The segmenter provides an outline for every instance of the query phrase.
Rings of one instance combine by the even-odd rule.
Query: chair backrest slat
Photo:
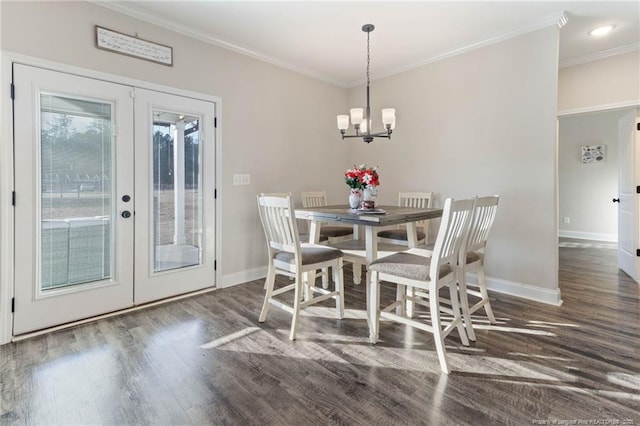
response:
[[[307,192],[301,192],[302,203],[303,208],[319,207],[327,206],[326,191],[309,191]]]
[[[475,199],[455,200],[448,198],[444,202],[443,214],[439,230],[437,235],[433,253],[433,259],[437,261],[431,263],[431,276],[437,276],[440,266],[446,264],[456,264],[458,258],[458,254],[464,241],[467,237],[471,220]]]
[[[499,196],[488,196],[478,198],[474,209],[472,221],[470,227],[469,235],[466,242],[465,252],[482,250],[486,245],[489,233],[491,229],[496,215],[499,198]]]
[[[261,194],[257,196],[260,216],[268,246],[273,249],[296,253],[299,249],[300,245],[291,194]]]

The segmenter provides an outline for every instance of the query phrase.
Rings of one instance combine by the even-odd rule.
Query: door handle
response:
[[[130,196],[125,194],[125,195],[122,196],[122,201],[125,202],[129,202],[131,198]]]
[[[121,216],[124,218],[129,218],[131,216],[131,212],[127,210],[123,210],[125,211],[122,211]]]
[[[611,200],[615,203],[619,203],[620,201],[620,199],[618,198],[614,198]]]

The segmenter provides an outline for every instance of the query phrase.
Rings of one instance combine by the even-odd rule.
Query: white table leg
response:
[[[314,244],[319,244],[321,223],[317,221],[313,220],[310,224],[309,231],[309,243]],[[316,275],[316,271],[309,271],[307,274],[307,282],[311,285],[315,285]],[[305,294],[305,300],[308,300],[309,296],[307,291]]]
[[[415,222],[410,222],[406,224],[407,237],[409,248],[415,248],[417,245],[417,231]],[[406,311],[406,315],[410,318],[412,318],[414,313],[414,303],[408,299],[405,307]],[[408,285],[405,290],[407,298],[412,298],[414,295],[414,288]]]

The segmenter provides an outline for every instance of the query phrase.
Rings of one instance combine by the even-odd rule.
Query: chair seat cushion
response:
[[[383,230],[378,233],[378,237],[396,240],[408,241],[408,238],[406,229],[391,229],[387,230]],[[416,234],[418,240],[424,240],[426,236],[424,232],[417,230]]]
[[[371,263],[368,267],[369,271],[374,271],[414,280],[427,281],[430,279],[430,275],[431,257],[427,257],[404,252],[400,252],[377,260]],[[440,279],[453,271],[450,265],[444,265],[440,267],[439,275]]]
[[[309,265],[334,260],[343,257],[343,253],[340,250],[326,246],[303,243],[301,246],[301,258],[302,265]],[[287,263],[292,264],[295,262],[295,254],[290,252],[279,251],[274,256],[276,260]]]
[[[309,233],[299,233],[299,238],[301,242],[308,242],[310,237]],[[319,238],[319,242],[326,242],[328,241],[328,237],[324,235],[320,234]]]
[[[339,237],[351,235],[353,234],[353,227],[341,226],[322,226],[320,232],[320,236],[333,237]]]

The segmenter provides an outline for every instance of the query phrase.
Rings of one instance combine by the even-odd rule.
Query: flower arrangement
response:
[[[372,167],[365,164],[361,164],[350,169],[345,172],[345,181],[348,186],[353,189],[363,189],[375,187],[379,186],[379,176],[377,171],[377,167]]]

